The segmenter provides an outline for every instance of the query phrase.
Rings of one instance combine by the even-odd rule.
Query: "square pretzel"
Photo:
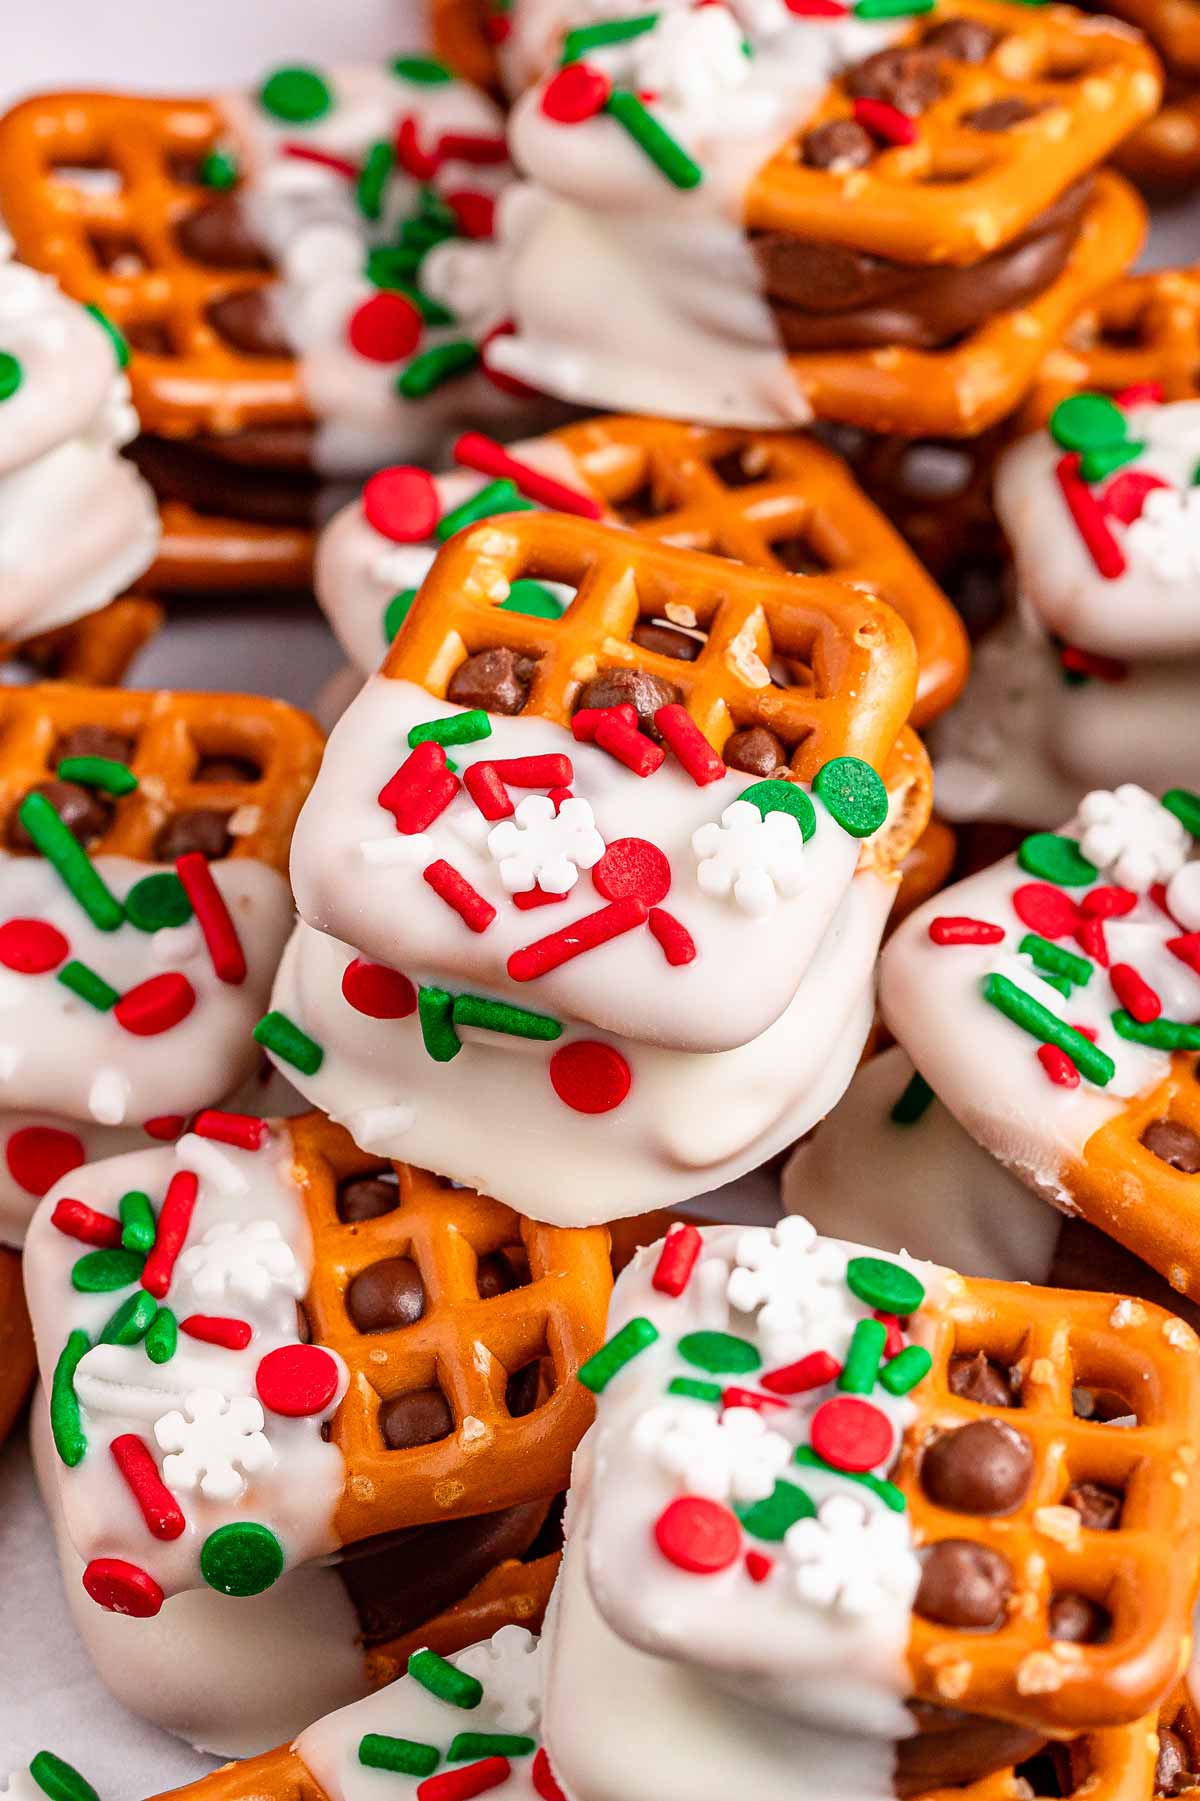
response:
[[[0,644],[0,663],[21,659],[45,679],[102,687],[118,685],[139,653],[162,626],[162,609],[153,601],[140,595],[126,595],[96,612],[54,630],[22,641]]]
[[[1083,389],[1115,394],[1147,382],[1160,384],[1167,402],[1200,399],[1200,272],[1190,269],[1169,269],[1123,278],[1095,297],[1073,320],[1061,344],[1047,355],[1021,421],[1031,426],[1043,424],[1060,400]]]

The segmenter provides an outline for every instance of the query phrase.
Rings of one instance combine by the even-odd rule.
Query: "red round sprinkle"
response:
[[[356,1011],[373,1018],[386,1019],[407,1017],[415,1011],[417,1004],[416,990],[408,977],[398,971],[362,958],[357,958],[347,966],[342,979],[342,996]]]
[[[1037,1057],[1049,1079],[1056,1085],[1066,1088],[1075,1088],[1079,1086],[1080,1078],[1079,1072],[1071,1058],[1058,1047],[1048,1044],[1042,1044],[1037,1051]]]
[[[774,1567],[774,1560],[759,1550],[748,1550],[745,1557],[745,1565],[747,1573],[751,1580],[756,1583],[761,1583],[768,1578]]]
[[[989,945],[1001,942],[1004,936],[1003,928],[990,922],[966,916],[939,916],[931,921],[928,930],[929,937],[934,944],[941,946],[972,945]]]
[[[168,1142],[173,1140],[181,1134],[186,1123],[186,1115],[161,1115],[143,1122],[143,1129],[147,1135],[158,1141]]]
[[[10,1136],[5,1147],[5,1158],[10,1175],[16,1184],[30,1195],[41,1197],[61,1178],[85,1162],[86,1150],[80,1139],[72,1133],[54,1127],[32,1126],[19,1129]]]
[[[555,1777],[544,1747],[539,1747],[533,1761],[531,1772],[532,1786],[541,1801],[568,1801]]]
[[[720,1502],[701,1496],[683,1496],[669,1503],[655,1523],[655,1539],[661,1553],[671,1563],[691,1574],[702,1575],[715,1574],[729,1567],[738,1558],[742,1541],[741,1526],[732,1511]]]
[[[810,1432],[812,1448],[833,1467],[853,1473],[866,1473],[884,1462],[890,1454],[893,1446],[893,1428],[888,1418],[871,1402],[855,1396],[840,1395],[823,1402],[812,1417]]]
[[[181,972],[169,971],[150,978],[128,991],[117,1001],[113,1010],[117,1022],[128,1032],[138,1037],[159,1035],[180,1023],[193,1011],[196,997],[192,984]]]
[[[1078,908],[1075,901],[1060,889],[1046,882],[1030,882],[1019,887],[1013,892],[1012,903],[1020,921],[1031,930],[1048,939],[1057,939],[1072,934],[1078,922]]]
[[[51,923],[35,919],[11,919],[0,926],[0,964],[18,973],[36,975],[54,969],[68,957],[70,947],[67,938]]]
[[[600,1042],[584,1040],[563,1046],[551,1056],[549,1068],[551,1082],[558,1097],[568,1106],[583,1113],[598,1114],[614,1110],[625,1100],[631,1085],[631,1072],[625,1058],[611,1046]]]
[[[655,906],[665,898],[671,888],[671,870],[669,858],[658,846],[642,838],[630,837],[612,841],[592,872],[592,883],[604,898],[612,901],[634,895],[648,907]]]
[[[492,195],[479,190],[465,189],[447,193],[442,197],[455,215],[460,231],[464,237],[473,240],[488,240],[494,235],[495,212],[496,202]]]
[[[411,466],[395,466],[380,471],[371,477],[363,488],[362,501],[364,516],[373,528],[391,541],[414,544],[431,536],[441,514],[435,482],[426,470]]]
[[[104,1610],[137,1618],[149,1618],[158,1614],[164,1602],[163,1590],[149,1573],[133,1564],[118,1558],[96,1558],[88,1564],[82,1576],[83,1585],[90,1598]]]
[[[1139,897],[1131,890],[1114,886],[1103,886],[1093,890],[1082,899],[1080,906],[1084,915],[1102,918],[1121,917],[1133,910]]]
[[[288,1418],[309,1417],[322,1411],[332,1400],[339,1385],[339,1368],[333,1356],[321,1347],[309,1344],[284,1345],[262,1357],[256,1372],[256,1387],[260,1400],[269,1411]]]
[[[1149,1023],[1159,1017],[1162,1011],[1162,1000],[1132,965],[1118,962],[1109,969],[1109,977],[1115,994],[1120,1004],[1139,1023]]]
[[[361,303],[352,315],[347,326],[347,338],[352,349],[366,360],[385,364],[399,361],[411,355],[419,343],[422,332],[422,320],[418,309],[403,295],[390,291],[380,291]]]
[[[595,116],[603,109],[611,92],[611,80],[602,70],[583,62],[575,62],[561,69],[550,79],[543,91],[541,99],[542,113],[556,123],[567,124],[579,123]]]

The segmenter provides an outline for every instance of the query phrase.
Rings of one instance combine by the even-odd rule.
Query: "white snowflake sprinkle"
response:
[[[484,1686],[496,1729],[508,1733],[526,1734],[535,1729],[540,1715],[542,1692],[542,1675],[538,1642],[526,1628],[511,1624],[500,1628],[489,1641],[473,1645],[451,1659],[460,1670],[477,1678]]]
[[[1184,865],[1171,879],[1167,887],[1166,900],[1172,916],[1186,933],[1200,929],[1200,861],[1193,861]]]
[[[188,1247],[177,1261],[178,1278],[188,1283],[197,1298],[218,1299],[227,1293],[265,1302],[276,1290],[299,1298],[307,1285],[291,1247],[283,1240],[279,1227],[274,1221],[259,1220],[243,1224],[226,1222],[213,1225],[198,1244]]]
[[[916,1566],[907,1519],[884,1508],[874,1509],[854,1496],[833,1495],[819,1506],[817,1517],[799,1521],[788,1530],[784,1540],[784,1550],[798,1595],[812,1605],[858,1616],[873,1614],[912,1594],[916,1587]]]
[[[1124,540],[1125,553],[1131,562],[1140,563],[1164,582],[1183,582],[1200,578],[1200,488],[1181,489],[1163,486],[1146,494],[1140,515],[1127,529]]]
[[[184,1399],[183,1408],[165,1414],[155,1422],[154,1433],[159,1447],[170,1454],[163,1461],[163,1480],[174,1491],[199,1492],[209,1499],[228,1502],[239,1498],[245,1487],[244,1475],[260,1472],[272,1464],[275,1456],[262,1429],[265,1422],[262,1405],[252,1396],[227,1397],[214,1388],[193,1390]]]
[[[740,1234],[736,1249],[737,1264],[728,1277],[727,1292],[730,1305],[740,1313],[757,1313],[756,1328],[777,1350],[791,1338],[802,1337],[821,1343],[834,1328],[836,1309],[843,1293],[844,1259],[833,1245],[820,1240],[810,1222],[798,1215],[784,1218],[773,1228],[752,1228]]]
[[[799,823],[791,814],[778,810],[763,815],[753,803],[738,799],[725,808],[719,824],[709,821],[693,833],[692,848],[698,860],[697,881],[703,893],[715,898],[731,896],[738,907],[755,918],[769,915],[779,897],[790,898],[801,890],[805,877],[803,836]]]
[[[566,799],[557,809],[549,796],[536,794],[524,797],[516,807],[514,818],[501,821],[489,833],[487,842],[490,855],[498,863],[501,880],[509,893],[529,892],[538,884],[547,893],[564,894],[575,886],[581,870],[591,869],[604,855],[605,843],[595,825],[591,804],[582,798]]]
[[[717,1500],[747,1503],[767,1499],[791,1457],[792,1445],[752,1408],[727,1408],[722,1415],[701,1404],[665,1402],[644,1414],[635,1427],[635,1442],[665,1471],[679,1478],[684,1492]]]
[[[1186,863],[1192,840],[1182,824],[1149,791],[1129,782],[1112,791],[1095,790],[1084,797],[1077,812],[1081,828],[1080,849],[1085,858],[1106,872],[1115,882],[1144,893],[1156,882],[1167,882]]]

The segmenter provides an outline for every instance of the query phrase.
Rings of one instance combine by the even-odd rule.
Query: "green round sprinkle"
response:
[[[106,333],[110,340],[118,368],[123,369],[128,367],[130,360],[130,347],[123,333],[111,318],[98,306],[93,303],[88,303],[84,310],[90,314]]]
[[[1193,838],[1200,839],[1200,795],[1181,788],[1172,788],[1162,796],[1162,805],[1177,818]]]
[[[150,933],[183,925],[192,917],[192,907],[182,884],[174,871],[165,871],[142,878],[128,892],[125,902],[126,913],[130,923],[143,932]]]
[[[1121,409],[1107,396],[1093,393],[1084,393],[1069,397],[1058,404],[1050,415],[1049,428],[1053,439],[1066,450],[1079,451],[1104,448],[1124,441],[1127,434],[1127,421]]]
[[[447,1752],[447,1762],[476,1762],[492,1756],[501,1756],[509,1758],[531,1756],[537,1749],[537,1740],[528,1736],[499,1733],[465,1733],[456,1734]]]
[[[674,1377],[668,1385],[668,1393],[680,1397],[694,1399],[714,1404],[721,1403],[723,1392],[721,1385],[687,1377]]]
[[[145,1260],[142,1255],[124,1249],[112,1248],[96,1250],[85,1254],[76,1261],[72,1270],[72,1285],[77,1291],[87,1293],[102,1293],[115,1291],[139,1280]]]
[[[873,1391],[881,1362],[888,1329],[878,1319],[859,1320],[855,1327],[838,1382],[838,1389],[849,1394],[869,1395]],[[882,1268],[889,1269],[893,1267],[883,1263]]]
[[[417,589],[409,588],[399,592],[388,602],[383,615],[383,630],[385,643],[390,645],[406,619],[417,594]]]
[[[813,789],[835,821],[850,835],[859,839],[869,837],[885,823],[888,812],[888,795],[882,779],[868,763],[856,757],[842,756],[830,760],[819,769],[813,781]]]
[[[178,1327],[174,1314],[167,1307],[160,1307],[144,1341],[144,1347],[150,1360],[156,1364],[165,1364],[173,1358],[177,1347]]]
[[[473,709],[462,713],[425,722],[410,729],[407,740],[409,748],[416,748],[419,744],[430,741],[444,746],[476,742],[491,737],[490,715],[480,709]]]
[[[127,1346],[138,1343],[143,1339],[157,1313],[157,1304],[152,1296],[140,1288],[123,1302],[101,1330],[98,1343]]]
[[[1098,869],[1083,856],[1076,841],[1058,834],[1041,832],[1030,835],[1023,840],[1017,853],[1019,866],[1028,873],[1050,882],[1067,887],[1089,885],[1097,879]]]
[[[135,791],[138,786],[137,778],[124,762],[98,756],[81,756],[63,759],[56,770],[58,779],[97,789],[114,796],[119,797]]]
[[[983,998],[1017,1026],[1042,1042],[1054,1045],[1068,1055],[1085,1078],[1098,1086],[1106,1086],[1116,1072],[1111,1058],[1082,1034],[1067,1024],[1009,978],[994,973],[985,978],[982,988]],[[1042,979],[1054,985],[1056,978],[1045,975]]]
[[[363,1766],[416,1777],[427,1777],[435,1770],[440,1760],[440,1753],[436,1747],[421,1742],[368,1732],[360,1741],[358,1749],[358,1761]]]
[[[914,1125],[924,1114],[935,1098],[932,1088],[919,1072],[915,1072],[889,1112],[892,1123],[902,1126]]]
[[[426,1053],[435,1061],[446,1063],[454,1059],[461,1049],[461,1044],[453,1025],[453,997],[444,989],[422,985],[418,990],[418,1020]]]
[[[450,70],[438,60],[421,56],[402,56],[393,59],[391,65],[392,73],[401,79],[421,85],[445,85],[453,82],[455,78]]]
[[[711,1374],[746,1374],[759,1368],[762,1360],[758,1351],[749,1341],[731,1334],[703,1330],[687,1334],[678,1341],[677,1350],[686,1361]]]
[[[765,1541],[774,1543],[782,1541],[789,1529],[801,1519],[816,1517],[816,1508],[811,1498],[804,1489],[790,1482],[778,1480],[771,1495],[762,1500],[734,1508],[745,1530],[753,1536]]]
[[[272,1010],[259,1021],[252,1032],[255,1041],[284,1061],[308,1075],[314,1075],[321,1067],[324,1057],[323,1048],[280,1011]]]
[[[1094,483],[1104,480],[1107,476],[1135,459],[1146,449],[1144,442],[1129,440],[1123,443],[1083,451],[1080,457],[1080,474],[1085,482]]]
[[[367,220],[376,221],[381,217],[384,195],[394,162],[394,151],[388,142],[380,141],[371,145],[363,162],[357,182],[356,196],[359,209]]]
[[[557,598],[547,586],[531,578],[520,578],[511,584],[508,598],[500,604],[499,610],[545,619],[559,619],[565,610],[563,602]]]
[[[207,153],[200,166],[200,179],[203,185],[218,190],[228,190],[235,186],[239,178],[239,168],[236,156],[230,149],[214,148]]]
[[[532,1040],[551,1042],[562,1036],[563,1026],[559,1020],[486,997],[464,994],[454,998],[451,1016],[454,1027],[467,1026]]]
[[[752,784],[737,797],[755,806],[764,818],[771,812],[786,812],[798,821],[805,842],[811,838],[816,828],[816,814],[811,800],[805,789],[786,778],[770,778]]]
[[[1088,983],[1094,967],[1090,961],[1034,933],[1026,933],[1018,946],[1019,954],[1028,954],[1039,972],[1066,978],[1068,982],[1082,986]]]
[[[200,1554],[200,1571],[206,1582],[214,1589],[229,1596],[246,1597],[262,1593],[278,1579],[284,1568],[284,1555],[279,1540],[266,1526],[256,1522],[238,1522],[219,1527],[206,1539]]]
[[[29,1772],[38,1787],[53,1801],[99,1801],[96,1791],[75,1768],[52,1752],[40,1751],[30,1761]]]
[[[157,1233],[156,1219],[148,1195],[141,1191],[133,1190],[121,1197],[118,1210],[122,1228],[122,1246],[128,1250],[148,1254],[155,1244]]]
[[[264,110],[276,118],[292,124],[307,123],[317,120],[329,111],[333,103],[331,89],[317,70],[305,67],[286,67],[275,71],[263,84],[259,93],[259,101]]]
[[[426,1648],[413,1653],[408,1660],[407,1673],[412,1679],[444,1702],[466,1710],[474,1709],[482,1703],[484,1692],[482,1684],[474,1677],[463,1671],[433,1651]]]
[[[925,1298],[925,1287],[912,1272],[887,1259],[871,1257],[856,1257],[847,1262],[846,1282],[853,1294],[866,1305],[904,1318],[918,1310]]]
[[[79,1363],[92,1346],[87,1332],[77,1329],[70,1333],[56,1363],[51,1385],[50,1418],[53,1439],[60,1459],[68,1467],[75,1467],[82,1461],[87,1449],[87,1441],[82,1429],[79,1405],[74,1386],[74,1378]]]
[[[660,1337],[652,1322],[642,1316],[629,1321],[578,1369],[578,1380],[593,1393],[600,1393],[624,1367]]]
[[[23,377],[22,365],[16,357],[8,352],[0,351],[0,402],[9,399],[17,392],[21,385]]]
[[[447,381],[472,369],[479,360],[478,347],[467,339],[458,339],[430,349],[415,357],[396,378],[396,388],[401,397],[408,399],[418,399],[426,397]]]
[[[885,1390],[896,1397],[906,1395],[925,1378],[932,1366],[932,1355],[922,1346],[908,1345],[889,1361],[880,1373],[879,1380]]]

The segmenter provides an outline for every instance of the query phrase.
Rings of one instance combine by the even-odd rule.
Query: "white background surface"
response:
[[[49,0],[21,6],[10,0],[0,32],[0,105],[31,91],[72,86],[140,86],[149,91],[200,91],[254,79],[272,64],[283,60],[332,61],[412,48],[418,43],[417,0]],[[0,1782],[41,1748],[53,1749],[83,1770],[106,1801],[132,1801],[199,1776],[214,1765],[173,1740],[144,1726],[108,1697],[96,1680],[67,1617],[49,1534],[42,1521],[22,1432],[0,1453]],[[314,607],[302,612],[267,606],[252,614],[230,602],[182,609],[137,665],[130,679],[137,684],[220,689],[236,669],[239,687],[307,704],[341,660]],[[1200,207],[1159,215],[1147,264],[1192,260],[1200,254]]]

